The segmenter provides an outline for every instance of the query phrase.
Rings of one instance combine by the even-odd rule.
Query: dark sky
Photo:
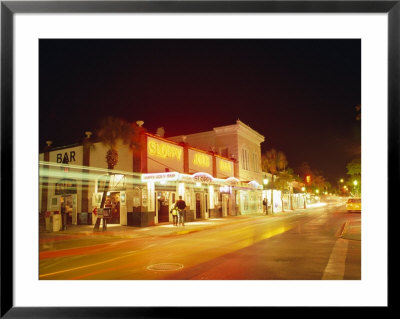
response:
[[[295,169],[304,161],[309,163],[312,169],[319,170],[331,182],[345,176],[347,163],[357,156],[360,149],[360,121],[356,121],[356,105],[361,103],[361,41],[348,39],[338,40],[265,40],[261,39],[215,40],[39,40],[39,149],[44,145],[46,140],[52,140],[55,146],[71,144],[83,137],[86,130],[95,131],[99,119],[110,115],[124,118],[128,121],[143,120],[145,128],[154,134],[157,128],[163,126],[166,132],[165,137],[210,130],[214,127],[233,124],[239,119],[266,137],[266,141],[262,145],[262,152],[274,148],[287,154],[289,166]]]

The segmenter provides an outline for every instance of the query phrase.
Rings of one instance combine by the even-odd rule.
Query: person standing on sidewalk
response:
[[[173,220],[173,224],[174,226],[178,226],[178,209],[176,206],[175,208],[176,204],[171,210],[170,213],[172,214]]]
[[[66,224],[67,226],[67,214],[66,209],[65,200],[64,200],[61,205],[61,231],[63,231],[67,229]]]
[[[268,203],[267,198],[264,198],[263,203],[264,211],[266,214],[267,216],[268,214]]]
[[[179,200],[176,202],[175,207],[178,208],[179,218],[178,225],[181,224],[184,226],[184,216],[186,205],[185,201],[183,199],[182,201],[182,196],[179,196]]]

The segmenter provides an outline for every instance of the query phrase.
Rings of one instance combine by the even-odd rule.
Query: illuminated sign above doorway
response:
[[[181,147],[168,143],[154,139],[148,138],[148,154],[164,158],[174,159],[181,160],[183,151]]]
[[[197,154],[194,154],[193,164],[199,166],[206,167],[210,167],[210,165],[211,161],[209,156],[204,154],[199,153],[195,153]]]
[[[167,173],[161,173],[147,174],[143,174],[141,179],[142,179],[143,182],[149,182],[168,181],[175,181],[178,179],[179,173],[175,172],[169,172]]]
[[[204,173],[197,173],[193,175],[193,177],[194,181],[204,183],[210,183],[215,179],[210,174]]]

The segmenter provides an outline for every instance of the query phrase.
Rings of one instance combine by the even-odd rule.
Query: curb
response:
[[[342,227],[341,231],[339,235],[340,238],[341,236],[341,239],[346,232],[348,227],[348,225],[351,223],[349,222],[351,221],[347,220]]]
[[[81,230],[78,229],[55,232],[43,230],[39,230],[39,236],[44,236],[39,240],[42,242],[50,242],[89,236],[96,236],[107,235],[111,236],[128,235],[135,235],[138,237],[147,237],[156,236],[165,237],[173,235],[183,235],[208,229],[220,227],[237,223],[243,222],[253,217],[265,217],[269,218],[278,217],[289,213],[302,213],[306,211],[305,209],[297,209],[289,211],[272,213],[266,215],[265,213],[223,217],[222,218],[218,218],[219,222],[212,222],[208,225],[196,225],[196,221],[192,222],[193,224],[185,226],[191,227],[195,225],[196,229],[174,230],[168,229],[164,230],[158,227],[170,224],[168,223],[145,227],[119,226],[124,228],[113,231],[108,229],[105,231],[100,230],[98,231],[93,231],[93,225],[86,225],[92,227]],[[149,228],[148,232],[139,232],[144,229]]]

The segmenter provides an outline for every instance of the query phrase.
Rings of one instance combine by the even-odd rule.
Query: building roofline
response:
[[[250,134],[255,136],[260,142],[260,143],[265,141],[265,137],[238,119],[235,124],[233,124],[225,126],[216,127],[213,129],[216,133],[219,131],[239,130],[241,128],[245,130],[243,133],[247,131],[247,133],[251,133]]]

